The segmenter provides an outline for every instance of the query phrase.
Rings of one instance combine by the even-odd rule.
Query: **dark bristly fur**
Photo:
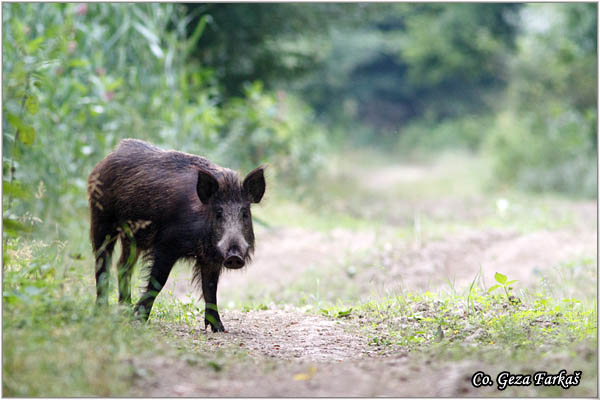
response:
[[[175,262],[181,258],[195,261],[193,280],[201,284],[204,298],[207,304],[205,324],[210,324],[213,331],[224,331],[216,306],[216,294],[219,276],[223,266],[238,268],[249,262],[254,248],[254,237],[249,203],[258,203],[264,194],[265,186],[263,167],[256,168],[242,181],[236,172],[219,166],[202,157],[175,151],[166,151],[140,140],[124,139],[119,146],[96,166],[90,175],[88,189],[91,213],[91,238],[96,260],[97,304],[107,304],[107,288],[110,260],[116,240],[120,238],[123,250],[118,266],[119,290],[119,302],[131,303],[130,279],[133,267],[140,254],[150,263],[147,288],[135,308],[136,315],[143,319],[148,317],[154,300],[164,285]]]

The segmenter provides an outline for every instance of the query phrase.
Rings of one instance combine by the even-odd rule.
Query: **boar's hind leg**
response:
[[[121,241],[122,247],[122,253],[118,265],[119,303],[130,305],[131,303],[131,278],[133,270],[139,256],[139,251],[136,245],[135,240],[131,240],[123,238]]]
[[[144,321],[148,319],[154,302],[156,298],[164,286],[168,278],[170,272],[176,260],[176,259],[167,252],[155,252],[154,259],[149,278],[146,290],[135,307],[134,313],[136,317]]]
[[[225,329],[220,319],[217,307],[217,288],[220,272],[220,267],[212,268],[206,266],[201,269],[201,275],[203,295],[206,304],[205,311],[205,327],[210,325],[213,332],[223,332]]]
[[[97,224],[93,225],[92,234],[92,239],[95,258],[95,273],[97,294],[96,305],[108,305],[108,299],[109,270],[111,262],[111,259],[116,239],[116,232],[106,228],[106,225]]]

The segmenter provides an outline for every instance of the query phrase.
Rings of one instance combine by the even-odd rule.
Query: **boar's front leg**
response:
[[[135,307],[134,314],[136,317],[144,321],[148,319],[154,302],[156,298],[164,286],[168,278],[170,272],[177,258],[166,252],[155,252],[152,267],[146,289]]]
[[[224,332],[225,329],[220,319],[217,307],[217,289],[221,266],[205,266],[207,265],[201,267],[201,273],[203,296],[205,300],[205,328],[210,324],[211,328],[213,332]]]

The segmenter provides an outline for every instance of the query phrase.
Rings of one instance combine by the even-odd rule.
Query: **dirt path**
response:
[[[154,360],[151,369],[169,371],[151,384],[135,387],[134,395],[160,397],[376,397],[380,396],[403,397],[447,397],[493,395],[491,390],[475,390],[470,383],[472,372],[482,368],[473,362],[453,364],[451,369],[448,365],[417,365],[404,355],[378,360],[368,360],[333,364],[327,363],[286,363],[278,362],[271,364],[269,370],[259,366],[249,368],[233,367],[224,372],[199,373],[181,361],[169,359]],[[298,379],[298,375],[307,379]]]
[[[479,396],[494,393],[474,389],[470,383],[470,375],[482,367],[476,362],[453,363],[451,367],[420,362],[404,353],[392,354],[382,358],[357,326],[350,326],[342,319],[333,319],[305,313],[291,306],[278,305],[266,310],[245,312],[225,309],[221,313],[228,333],[216,334],[188,327],[179,327],[176,334],[188,341],[203,337],[212,349],[239,349],[249,355],[250,360],[227,366],[223,371],[198,369],[177,358],[167,357],[135,362],[143,364],[150,374],[137,380],[135,393],[146,396],[359,396]],[[245,270],[224,274],[218,290],[222,299],[233,293],[284,290],[310,270],[327,269],[337,265],[356,264],[356,275],[352,277],[332,275],[331,280],[352,279],[363,295],[399,293],[404,287],[412,290],[465,288],[482,268],[484,284],[491,287],[495,271],[519,280],[519,288],[535,287],[550,270],[560,264],[587,257],[596,258],[595,202],[572,205],[575,221],[570,228],[519,233],[516,229],[460,229],[440,238],[415,241],[370,231],[333,230],[327,233],[288,227],[257,231],[257,250],[253,263]],[[367,189],[375,191],[401,182],[421,179],[428,172],[418,168],[385,167],[378,179],[368,180]],[[182,298],[199,293],[189,285],[189,275],[184,271],[172,278],[165,289]],[[577,278],[596,280],[596,275]]]
[[[356,335],[349,333],[342,322],[311,315],[294,310],[266,310],[246,312],[227,311],[227,330],[230,335],[209,335],[207,339],[217,346],[227,345],[233,343],[243,347],[254,355],[262,357],[272,357],[284,360],[295,360],[319,362],[324,361],[333,362],[359,358],[369,353],[365,348],[364,339]]]
[[[227,334],[214,334],[209,331],[182,326],[176,329],[177,335],[189,341],[205,339],[218,359],[218,349],[240,349],[251,356],[252,362],[242,361],[211,370],[195,368],[187,361],[174,357],[157,357],[133,361],[137,370],[142,372],[134,387],[134,395],[160,397],[229,397],[348,396],[392,396],[396,397],[482,395],[471,387],[469,378],[477,363],[461,363],[450,370],[444,365],[434,365],[428,360],[423,366],[409,358],[407,353],[401,352],[380,358],[377,347],[368,346],[365,338],[357,334],[356,326],[351,328],[340,320],[332,320],[289,309],[247,312],[227,312]]]

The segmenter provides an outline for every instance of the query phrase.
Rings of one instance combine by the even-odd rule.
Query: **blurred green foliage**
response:
[[[555,5],[537,4],[528,5],[522,18],[529,21],[519,39],[517,52],[510,69],[511,81],[502,107],[490,129],[490,136],[485,150],[494,159],[494,173],[499,183],[517,186],[524,189],[543,191],[548,190],[595,197],[597,190],[597,46],[596,38],[597,15],[597,5],[589,3]]]
[[[463,148],[472,151],[482,151],[492,159],[491,182],[497,186],[511,186],[534,191],[556,191],[579,196],[595,197],[597,189],[597,131],[597,79],[596,4],[377,4],[365,6],[371,10],[358,28],[348,24],[334,25],[321,65],[312,75],[296,84],[326,121],[356,143],[373,145],[402,154],[425,151],[433,153],[450,148]]]
[[[477,151],[486,138],[485,128],[494,122],[494,117],[487,114],[470,114],[457,118],[447,119],[440,122],[436,122],[426,119],[416,121],[407,125],[403,130],[396,143],[396,150],[401,153],[421,151],[430,152],[441,151],[450,147],[466,149],[472,151]]]
[[[332,30],[330,48],[322,62],[324,68],[315,71],[315,79],[307,80],[302,90],[317,109],[329,118],[356,121],[369,125],[375,132],[375,142],[380,135],[393,134],[409,122],[425,118],[437,122],[442,119],[490,109],[495,97],[506,84],[506,77],[503,73],[516,36],[517,28],[513,20],[521,5],[517,4],[405,4],[366,4],[364,22],[358,26],[350,25],[335,26]]]
[[[303,75],[318,68],[322,53],[319,49],[319,43],[326,41],[328,32],[331,26],[347,25],[360,20],[364,7],[350,4],[314,3],[309,5],[297,3],[189,3],[185,5],[193,22],[206,18],[208,22],[202,38],[193,51],[192,57],[213,70],[225,95],[230,96],[241,96],[247,83],[257,80],[263,81],[268,89],[272,89],[282,82],[293,82]]]

